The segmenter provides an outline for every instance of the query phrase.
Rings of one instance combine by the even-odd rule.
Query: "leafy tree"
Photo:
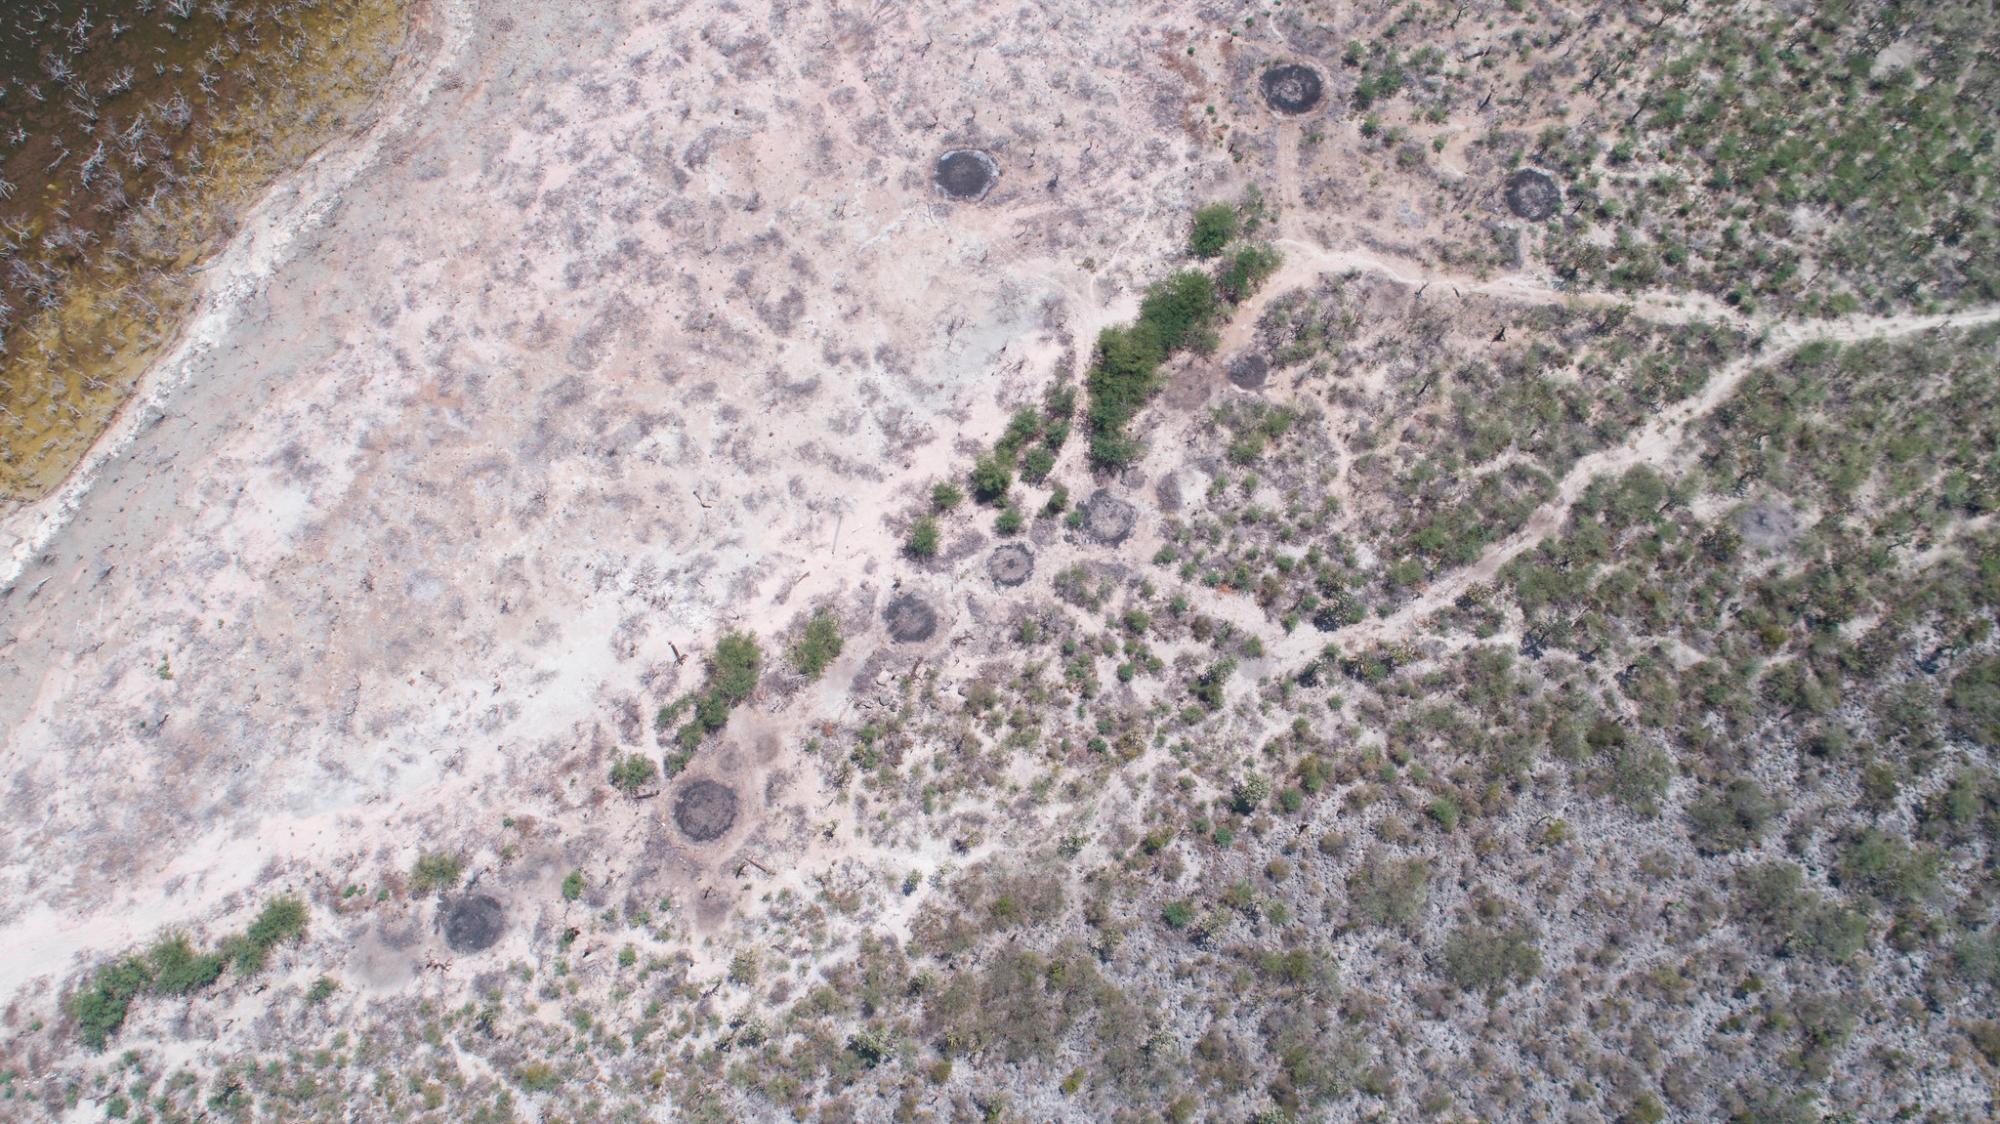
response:
[[[1217,256],[1236,235],[1240,225],[1239,216],[1235,207],[1224,201],[1202,207],[1195,212],[1189,239],[1189,250],[1196,258],[1208,259]]]
[[[1150,326],[1163,352],[1169,354],[1191,347],[1202,350],[1220,309],[1215,284],[1208,274],[1197,270],[1184,270],[1168,276],[1149,288],[1140,306],[1140,324]]]
[[[1247,245],[1236,250],[1227,257],[1217,278],[1216,286],[1222,298],[1231,304],[1237,304],[1254,294],[1282,263],[1282,255],[1267,245]]]

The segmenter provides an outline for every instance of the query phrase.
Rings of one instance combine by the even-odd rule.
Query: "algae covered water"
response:
[[[389,72],[403,38],[409,0],[28,0],[0,10],[0,504],[35,499],[54,488],[102,431],[148,362],[171,338],[191,298],[188,270],[229,230],[234,213],[358,114]]]

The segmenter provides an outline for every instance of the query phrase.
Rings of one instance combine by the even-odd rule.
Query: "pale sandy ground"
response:
[[[879,604],[904,512],[964,439],[991,440],[1007,410],[1046,386],[1077,330],[1106,320],[1172,241],[1189,205],[1233,173],[1180,127],[1187,96],[1144,47],[1158,14],[1023,4],[951,9],[478,3],[442,0],[425,15],[402,86],[373,132],[326,157],[266,205],[218,265],[203,317],[84,475],[55,501],[9,522],[19,572],[0,601],[0,747],[8,810],[0,831],[0,996],[157,931],[242,909],[303,871],[379,857],[399,869],[425,840],[545,804],[561,788],[602,784],[558,764],[594,738],[650,747],[643,716],[696,672],[675,664],[729,624],[771,632],[817,598]],[[1003,178],[981,205],[949,204],[927,182],[937,153],[967,143],[995,152]]]
[[[798,748],[814,720],[846,714],[849,683],[884,673],[877,610],[898,583],[932,594],[946,618],[933,655],[996,620],[977,552],[922,570],[897,559],[897,542],[923,491],[1044,388],[1173,252],[1190,206],[1234,191],[1271,161],[1287,265],[1265,299],[1326,274],[1358,270],[1503,300],[1600,302],[1529,272],[1479,278],[1426,269],[1413,251],[1444,219],[1337,195],[1338,145],[1321,148],[1311,190],[1299,180],[1300,129],[1248,103],[1249,76],[1283,44],[1203,49],[1191,64],[1171,13],[1055,4],[872,7],[436,2],[378,123],[272,196],[212,272],[210,303],[76,485],[0,531],[18,572],[0,595],[0,948],[0,999],[33,997],[88,960],[181,924],[219,932],[275,890],[377,883],[428,845],[463,846],[480,875],[544,902],[579,850],[678,880],[708,925],[725,915],[743,858],[785,857],[760,894],[874,862],[847,842],[852,811],[819,789]],[[746,792],[745,821],[706,849],[669,841],[654,803],[604,802],[602,764],[610,748],[654,751],[650,712],[699,674],[695,655],[727,626],[775,636],[817,602],[834,603],[855,629],[846,654],[818,688],[756,704],[695,767]],[[1589,476],[1581,464],[1529,527],[1356,642],[1408,629],[1559,524]],[[383,925],[345,930],[361,981],[398,985],[437,947]],[[1753,357],[1657,427],[1586,462],[1591,471],[1666,461],[1686,425],[1723,398]],[[936,154],[966,144],[994,152],[1003,178],[979,205],[948,203],[927,182]],[[1254,159],[1245,170],[1188,124],[1207,103],[1244,122]],[[1708,303],[1660,294],[1635,303],[1663,321],[1729,315]],[[506,871],[495,857],[503,814],[543,821]],[[1837,337],[1893,333],[1923,324],[1850,320],[1815,329]],[[1224,356],[1249,337],[1261,301],[1224,332]],[[1176,431],[1167,427],[1148,471],[1170,467]],[[1068,557],[1058,545],[1037,564],[1038,588]],[[904,866],[944,862],[932,844]]]

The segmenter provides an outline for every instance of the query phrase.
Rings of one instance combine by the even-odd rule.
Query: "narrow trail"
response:
[[[1760,341],[1754,349],[1713,373],[1699,394],[1669,408],[1623,442],[1580,458],[1559,483],[1556,496],[1539,507],[1518,531],[1488,548],[1475,562],[1437,578],[1395,612],[1325,634],[1296,632],[1269,643],[1270,654],[1281,659],[1309,659],[1330,642],[1355,648],[1410,639],[1425,620],[1477,586],[1493,581],[1507,564],[1561,529],[1582,492],[1599,476],[1620,474],[1641,465],[1673,471],[1685,456],[1686,430],[1727,401],[1750,375],[1812,342],[1852,343],[2000,322],[2000,304],[1942,314],[1855,315],[1820,322],[1749,317],[1706,296],[1657,293],[1631,295],[1557,289],[1517,273],[1482,279],[1424,270],[1418,263],[1361,250],[1332,250],[1287,237],[1277,240],[1287,259],[1276,275],[1236,313],[1221,335],[1223,355],[1248,346],[1265,309],[1275,300],[1330,273],[1366,272],[1412,287],[1447,286],[1460,295],[1473,294],[1526,303],[1629,308],[1645,318],[1664,323],[1722,322],[1746,331]],[[1262,612],[1233,595],[1225,612],[1212,596],[1209,610],[1239,623]]]
[[[1536,510],[1522,529],[1486,550],[1477,561],[1438,580],[1392,614],[1339,630],[1332,637],[1346,644],[1363,646],[1408,639],[1430,615],[1445,608],[1473,587],[1493,580],[1504,566],[1562,528],[1581,493],[1599,476],[1620,474],[1636,467],[1671,468],[1686,455],[1685,431],[1729,399],[1751,373],[1780,360],[1804,344],[1817,341],[1850,342],[1894,338],[1942,328],[1963,328],[2000,321],[2000,305],[1957,313],[1931,316],[1860,317],[1817,324],[1789,322],[1772,326],[1763,346],[1718,370],[1698,396],[1667,410],[1651,425],[1623,443],[1580,458],[1562,480],[1556,496]],[[1319,645],[1287,644],[1294,655],[1311,653]]]

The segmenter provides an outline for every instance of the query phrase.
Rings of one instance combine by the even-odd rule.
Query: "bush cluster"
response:
[[[128,955],[99,968],[90,981],[69,997],[67,1008],[76,1022],[77,1037],[90,1049],[102,1050],[127,1017],[132,1002],[143,995],[186,996],[207,987],[218,979],[226,966],[233,964],[239,974],[248,977],[262,970],[273,947],[302,938],[309,918],[304,902],[291,896],[270,900],[244,933],[228,938],[215,951],[199,952],[184,933],[163,934],[146,953]]]

